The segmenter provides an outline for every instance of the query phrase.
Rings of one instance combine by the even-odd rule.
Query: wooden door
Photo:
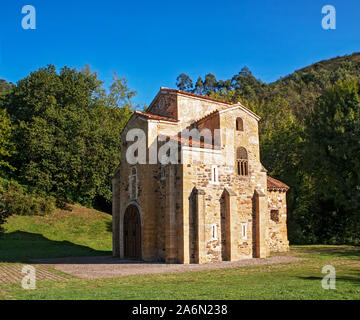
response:
[[[134,206],[129,206],[126,210],[124,217],[124,257],[128,259],[141,259],[141,229],[140,218],[138,209]]]

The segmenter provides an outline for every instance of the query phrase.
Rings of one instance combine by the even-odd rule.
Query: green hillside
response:
[[[297,117],[302,119],[309,111],[313,110],[315,100],[322,94],[323,90],[335,84],[337,81],[352,77],[360,80],[360,53],[353,54],[321,61],[296,71],[289,75],[265,86],[265,89],[261,98],[268,102],[278,96],[280,96],[287,100],[291,109],[295,111]]]
[[[45,216],[11,216],[4,226],[5,230],[4,234],[0,236],[0,262],[22,262],[32,259],[40,258],[99,255],[107,255],[111,254],[112,246],[112,234],[111,215],[102,212],[80,206],[72,206],[72,211],[58,209],[52,214]]]

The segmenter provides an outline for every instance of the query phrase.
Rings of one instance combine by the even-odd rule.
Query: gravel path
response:
[[[180,273],[192,271],[211,270],[217,269],[232,268],[255,265],[267,265],[285,263],[296,262],[304,259],[286,256],[276,256],[265,259],[249,259],[232,262],[223,262],[204,264],[189,264],[185,265],[181,264],[176,264],[154,263],[124,260],[110,256],[100,256],[98,257],[89,257],[49,259],[44,259],[34,260],[35,264],[48,265],[60,271],[82,278],[90,279],[105,278],[112,278],[133,275],[171,273]]]

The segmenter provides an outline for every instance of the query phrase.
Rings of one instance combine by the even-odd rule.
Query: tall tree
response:
[[[193,89],[193,83],[190,77],[184,73],[182,73],[177,77],[176,81],[176,85],[179,90],[191,92]]]
[[[197,94],[202,95],[204,94],[204,84],[201,77],[198,77],[197,81],[194,88],[193,92]]]
[[[211,73],[209,73],[205,76],[204,83],[204,92],[206,95],[210,95],[212,93],[217,91],[217,81],[215,75]]]

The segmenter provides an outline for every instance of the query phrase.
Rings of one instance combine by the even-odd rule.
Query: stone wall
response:
[[[282,191],[272,191],[268,190],[268,215],[269,219],[268,230],[268,245],[271,251],[276,252],[283,252],[289,250],[289,243],[287,233],[287,226],[286,222],[287,218],[286,192]]]
[[[288,249],[286,225],[286,192],[267,190],[266,172],[260,162],[258,127],[258,119],[244,109],[235,107],[230,110],[214,111],[224,105],[219,103],[172,93],[166,91],[156,97],[150,108],[153,113],[179,118],[179,123],[170,123],[137,117],[131,119],[123,133],[123,142],[128,130],[135,128],[143,129],[147,136],[146,149],[159,148],[157,141],[158,135],[175,136],[199,118],[199,114],[205,115],[212,113],[206,120],[197,123],[198,129],[221,129],[220,149],[212,149],[182,146],[181,151],[182,163],[163,166],[159,163],[129,165],[125,159],[127,144],[122,151],[122,161],[113,178],[113,254],[120,257],[124,256],[123,239],[123,219],[126,208],[130,204],[137,205],[141,214],[141,235],[142,259],[146,261],[165,261],[171,263],[202,263],[267,256],[270,251],[283,251]],[[235,164],[237,147],[245,147],[248,157],[248,176],[238,176]],[[137,193],[131,197],[129,178],[134,167],[137,173]],[[243,119],[243,131],[235,131],[235,124],[238,117]],[[213,164],[217,166],[218,174],[218,181],[212,181]],[[277,222],[275,217],[271,218],[271,210],[279,210]]]

